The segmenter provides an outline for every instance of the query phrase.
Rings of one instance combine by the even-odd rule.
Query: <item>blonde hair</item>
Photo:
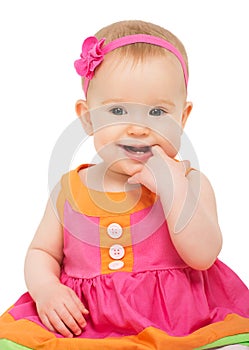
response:
[[[118,38],[123,37],[129,35],[140,34],[144,34],[156,36],[166,40],[175,46],[179,50],[182,55],[186,65],[187,71],[189,70],[188,63],[188,59],[186,51],[184,46],[180,40],[172,33],[168,30],[158,25],[148,22],[137,20],[130,20],[126,21],[122,21],[114,23],[105,27],[98,31],[95,35],[99,40],[103,38],[106,38],[105,44],[106,44]],[[135,43],[135,44],[123,46],[115,50],[116,53],[128,57],[133,57],[135,61],[142,60],[146,57],[150,56],[163,55],[167,54],[167,50],[161,47],[150,44],[139,43]]]

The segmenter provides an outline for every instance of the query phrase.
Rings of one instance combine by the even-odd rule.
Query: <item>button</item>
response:
[[[107,228],[107,232],[110,237],[113,238],[117,239],[118,238],[122,235],[123,230],[121,226],[120,225],[116,223],[114,223],[110,224]]]
[[[109,263],[108,267],[109,265],[109,269],[113,270],[117,270],[122,268],[124,266],[124,262],[120,260],[115,260],[117,261],[114,261],[110,263]]]
[[[110,257],[116,260],[123,258],[125,254],[125,250],[124,249],[121,245],[117,244],[112,246],[111,246],[109,250],[109,253]]]

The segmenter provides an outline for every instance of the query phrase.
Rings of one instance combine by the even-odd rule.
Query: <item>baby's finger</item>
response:
[[[68,311],[69,311],[73,318],[77,323],[80,327],[81,328],[82,328],[86,327],[86,323],[87,324],[85,319],[83,316],[84,313],[85,315],[89,313],[87,309],[86,309],[82,303],[80,305],[74,301],[74,302],[67,306]]]
[[[168,155],[160,146],[156,145],[152,147],[152,153],[153,155],[156,159],[160,159],[164,160],[164,162],[170,166],[171,165],[175,166],[174,165],[174,161],[176,161]],[[148,162],[149,164],[150,160],[153,160],[153,157],[151,158],[149,158]]]
[[[152,149],[151,149],[154,156],[159,156],[164,157],[166,155],[166,157],[168,157],[160,146],[158,145],[152,146]]]
[[[74,315],[72,315],[70,309],[69,311],[66,307],[61,310],[57,310],[57,313],[59,317],[63,322],[67,329],[68,329],[73,332],[72,333],[76,335],[80,335],[82,333],[82,329],[81,328],[77,322],[74,317]],[[55,328],[55,325],[54,326]]]
[[[63,319],[56,311],[52,310],[50,313],[49,318],[49,320],[51,324],[57,332],[58,332],[65,337],[71,338],[73,337],[73,333],[68,329],[66,324]],[[64,318],[67,319],[67,316],[63,315]]]
[[[130,184],[139,184],[140,183],[138,177],[136,173],[135,175],[134,175],[129,178],[128,178],[127,182]]]
[[[85,314],[89,314],[89,311],[87,309],[75,293],[73,291],[72,296],[72,297],[77,309],[78,310],[82,313]]]
[[[45,326],[46,327],[52,332],[56,332],[56,329],[54,328],[49,320],[49,318],[45,315],[39,315],[40,318],[42,322]]]

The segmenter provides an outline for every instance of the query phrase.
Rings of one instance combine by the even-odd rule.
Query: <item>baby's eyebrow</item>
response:
[[[153,100],[153,103],[149,104],[152,106],[165,105],[166,105],[170,106],[175,107],[175,103],[171,102],[173,101],[162,99],[156,99],[158,100]]]
[[[127,101],[127,99],[121,98],[112,98],[110,99],[104,100],[100,103],[103,105],[115,103],[120,103],[137,104],[141,104],[145,105],[146,104],[132,101]],[[151,106],[165,105],[173,107],[175,107],[175,103],[171,102],[173,101],[162,99],[156,99],[158,100],[148,101],[150,102],[146,105],[153,107]]]
[[[119,98],[110,98],[112,99],[108,99],[101,102],[101,104],[106,105],[106,104],[119,103],[134,103],[130,101],[127,101],[127,99]]]

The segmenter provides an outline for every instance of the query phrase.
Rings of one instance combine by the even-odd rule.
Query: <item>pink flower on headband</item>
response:
[[[75,61],[74,64],[77,73],[82,77],[88,78],[90,80],[93,78],[96,67],[102,62],[104,58],[104,54],[102,50],[102,47],[105,41],[105,37],[99,41],[96,37],[92,36],[93,37],[88,37],[83,43],[82,48],[82,52],[80,56],[81,58]]]

